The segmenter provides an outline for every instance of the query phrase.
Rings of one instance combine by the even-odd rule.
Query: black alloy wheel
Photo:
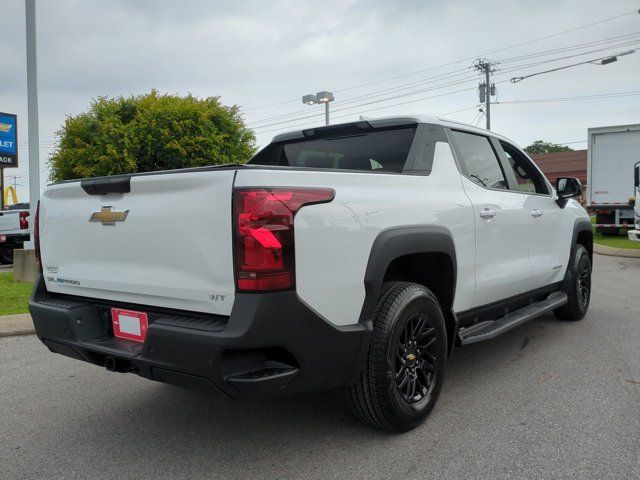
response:
[[[588,306],[590,300],[591,284],[591,267],[587,255],[580,258],[580,263],[578,267],[577,290],[580,307],[585,310]]]
[[[423,313],[416,313],[408,318],[396,342],[397,353],[396,364],[396,384],[401,397],[409,404],[417,403],[427,396],[434,383],[437,370],[437,362],[435,348],[437,340],[435,333],[435,328],[427,315]]]

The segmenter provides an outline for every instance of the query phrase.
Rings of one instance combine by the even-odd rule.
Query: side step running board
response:
[[[465,345],[491,339],[527,322],[547,312],[555,309],[567,303],[568,299],[564,292],[554,292],[544,300],[528,305],[512,312],[497,320],[484,321],[470,327],[461,329],[458,334],[462,345]]]

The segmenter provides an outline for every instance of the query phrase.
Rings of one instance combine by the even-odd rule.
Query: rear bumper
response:
[[[5,247],[9,247],[14,248],[19,247],[21,248],[24,242],[29,240],[29,234],[4,234],[0,233],[0,248]]]
[[[330,324],[301,302],[295,292],[260,294],[237,294],[230,317],[152,309],[144,306],[112,304],[100,300],[63,296],[47,292],[41,276],[36,283],[29,306],[38,336],[51,351],[118,371],[134,373],[153,380],[185,386],[218,391],[231,397],[279,390],[296,391],[318,390],[346,385],[354,381],[362,368],[370,340],[371,326],[362,324],[340,327]],[[113,337],[109,313],[112,306],[149,312],[149,326],[144,344]]]
[[[628,231],[628,236],[629,240],[637,242],[640,242],[640,230],[634,230],[636,229]]]

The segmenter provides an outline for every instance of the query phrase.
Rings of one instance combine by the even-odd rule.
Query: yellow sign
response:
[[[6,187],[4,192],[0,192],[0,194],[4,195],[4,206],[8,205],[9,194],[11,194],[12,199],[14,205],[18,203],[18,199],[16,191],[14,187],[10,185],[10,186]]]

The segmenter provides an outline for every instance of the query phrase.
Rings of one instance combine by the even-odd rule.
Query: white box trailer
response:
[[[631,241],[640,242],[640,160],[634,165],[634,179],[635,201],[634,209],[635,213],[635,224],[633,230],[628,231],[628,237]]]
[[[640,161],[640,124],[628,125],[592,128],[588,129],[588,143],[587,168],[588,188],[587,205],[590,210],[596,212],[596,229],[604,234],[617,235],[622,227],[631,227],[634,223],[634,212],[633,205],[635,201],[634,180],[634,165]]]

